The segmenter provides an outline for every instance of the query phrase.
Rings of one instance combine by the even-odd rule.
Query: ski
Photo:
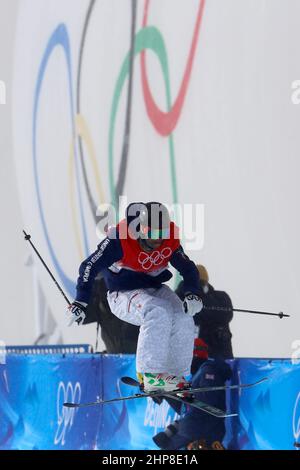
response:
[[[177,395],[170,395],[166,394],[162,397],[167,397],[175,400],[185,404],[202,411],[207,413],[215,417],[220,418],[225,418],[238,416],[238,414],[236,413],[227,413],[223,410],[196,399],[186,399],[185,397],[181,397]]]
[[[166,397],[179,402],[190,406],[197,409],[205,412],[215,417],[220,418],[224,418],[238,416],[236,413],[230,414],[218,408],[201,401],[194,398],[190,398],[186,399],[184,396],[176,395],[170,395],[166,393],[161,397]],[[122,377],[121,380],[124,384],[131,386],[140,387],[140,383],[136,380],[130,377]]]
[[[84,403],[69,403],[71,402],[64,403],[64,406],[70,408],[79,408],[95,406],[116,402],[150,397],[151,398],[160,397],[165,394],[160,391],[155,391],[148,393],[138,393],[134,395],[130,396],[123,397],[119,397],[107,400],[99,400],[94,402]],[[207,387],[193,388],[184,389],[185,394],[190,394],[202,392],[211,392],[215,391],[224,390],[244,389],[253,387],[269,379],[265,377],[258,381],[248,384],[244,384],[224,386]],[[168,392],[168,396],[173,396],[183,392],[183,390],[176,390],[174,391]]]

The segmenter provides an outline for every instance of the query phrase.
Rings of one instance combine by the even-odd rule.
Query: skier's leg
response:
[[[141,325],[138,341],[136,358],[138,371],[146,373],[168,373],[168,367],[169,347],[172,324],[172,319],[167,307],[168,307],[167,302],[161,299],[157,299],[151,296],[145,304],[143,314],[143,321]]]
[[[155,289],[140,289],[142,290],[109,293],[107,297],[112,313],[122,320],[137,325],[141,325],[138,341],[136,359],[138,372],[148,373],[163,373],[168,372],[168,367],[169,347],[172,324],[172,311],[167,301],[162,298],[158,298],[154,296]]]
[[[139,313],[139,309],[133,308],[135,300],[142,291],[136,290],[134,291],[124,291],[120,292],[116,291],[107,293],[107,298],[111,312],[121,320],[134,325],[140,326],[142,322],[142,317]]]
[[[164,286],[155,294],[158,296],[166,300],[171,311],[172,315],[172,323],[170,339],[168,365],[168,373],[176,375],[187,375],[190,373],[190,369],[193,356],[194,341],[195,333],[195,327],[193,318],[183,312],[181,300],[178,297],[169,287]]]
[[[173,326],[171,335],[169,356],[170,372],[176,375],[186,375],[190,374],[190,370],[193,357],[194,339],[194,323],[193,318],[177,310],[174,310]]]

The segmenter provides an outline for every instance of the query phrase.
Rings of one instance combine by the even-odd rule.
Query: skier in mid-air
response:
[[[70,323],[83,324],[95,277],[101,270],[108,289],[107,297],[112,313],[122,320],[140,326],[136,357],[136,366],[139,377],[143,377],[144,388],[146,392],[160,390],[169,391],[188,386],[184,376],[189,374],[193,355],[194,335],[194,327],[193,316],[202,310],[203,304],[200,296],[201,290],[197,268],[184,252],[180,244],[178,227],[170,219],[169,212],[163,204],[156,202],[135,203],[128,206],[125,218],[115,227],[110,228],[105,239],[98,245],[98,249],[80,265],[76,299],[69,308]],[[184,296],[183,301],[164,283],[171,279],[172,274],[168,269],[169,262],[182,275],[184,282]]]

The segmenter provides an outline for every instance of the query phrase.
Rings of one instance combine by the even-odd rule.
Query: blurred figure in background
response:
[[[202,450],[225,450],[222,442],[225,436],[226,431],[225,424],[225,418],[221,418],[213,416],[201,410],[191,407],[187,403],[187,412],[179,419],[170,424],[164,431],[159,433],[153,437],[155,444],[160,448],[164,450],[176,450],[184,448]],[[222,386],[232,377],[231,367],[226,362],[220,359],[208,359],[207,345],[199,338],[195,342],[194,356],[196,355],[199,367],[193,376],[192,381],[192,388]],[[226,411],[226,393],[223,389],[219,391],[195,393],[195,398],[207,404]],[[168,397],[166,400],[179,415],[181,411],[182,405]]]
[[[202,291],[202,298],[204,306],[202,310],[193,317],[195,324],[198,328],[197,336],[205,342],[208,346],[208,356],[212,358],[229,359],[233,358],[232,344],[231,341],[232,335],[229,326],[229,324],[233,317],[233,310],[223,311],[216,309],[218,308],[233,309],[231,300],[226,292],[215,290],[209,282],[209,278],[208,273],[205,267],[201,265],[197,265]],[[183,297],[183,284],[181,281],[176,290],[177,295],[182,299]],[[194,355],[192,371],[193,374],[198,369],[197,360]],[[211,309],[206,309],[207,306]],[[215,310],[213,307],[217,307]]]

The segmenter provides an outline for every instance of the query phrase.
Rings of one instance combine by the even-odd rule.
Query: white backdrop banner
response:
[[[79,263],[94,250],[100,239],[95,226],[101,218],[97,209],[102,203],[118,206],[119,196],[125,196],[128,202],[158,200],[168,204],[193,204],[199,207],[198,245],[188,246],[185,232],[182,239],[191,258],[208,266],[212,284],[217,288],[228,291],[237,307],[283,310],[296,315],[299,305],[300,262],[298,205],[299,195],[299,109],[291,100],[292,82],[300,77],[300,62],[296,45],[300,39],[300,34],[296,19],[300,13],[300,2],[290,0],[286,6],[279,0],[86,0],[22,0],[20,4],[14,60],[14,153],[25,227],[29,231],[68,295],[73,297]],[[237,353],[252,355],[288,355],[299,321],[294,317],[288,322],[254,318],[241,314],[233,323]],[[41,266],[37,266],[39,279],[57,321],[62,323],[64,304]],[[82,339],[82,331],[65,332],[65,340]]]

